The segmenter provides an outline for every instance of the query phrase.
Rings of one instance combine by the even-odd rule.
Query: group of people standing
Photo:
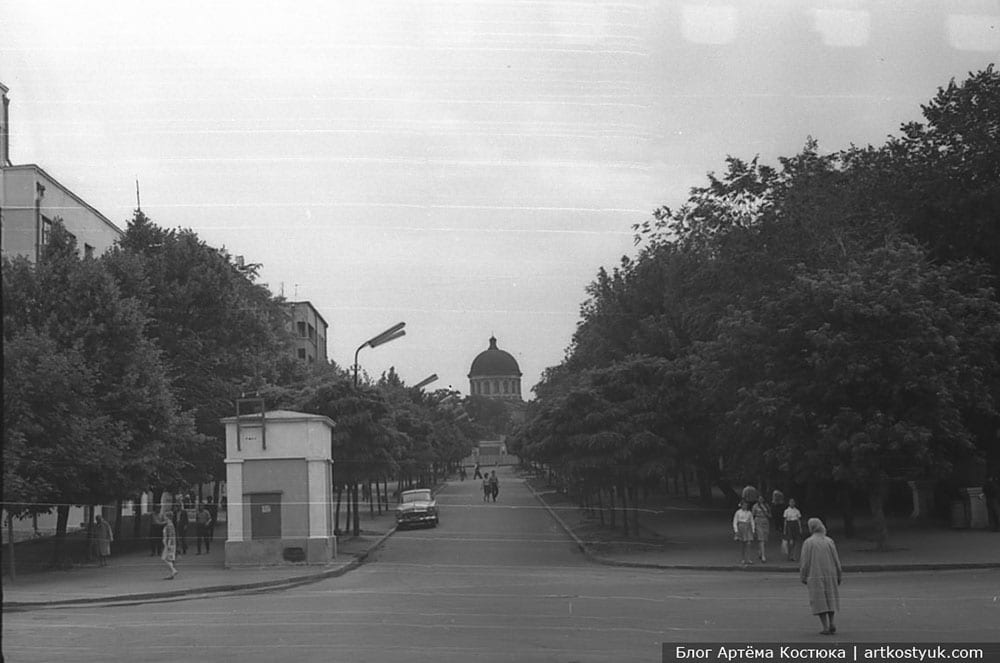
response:
[[[826,529],[820,518],[810,518],[807,522],[809,536],[803,542],[802,515],[794,499],[789,499],[786,506],[783,493],[775,489],[770,504],[750,486],[744,489],[739,507],[733,517],[734,538],[741,546],[743,565],[753,564],[749,558],[752,544],[756,541],[758,560],[766,562],[766,546],[771,525],[781,534],[782,549],[789,561],[796,561],[796,548],[801,540],[800,567],[800,581],[807,586],[811,610],[821,621],[823,635],[836,634],[834,615],[839,609],[839,586],[842,581],[842,568],[834,541],[826,535]]]
[[[789,499],[786,505],[783,493],[775,489],[772,495],[772,502],[768,504],[763,495],[759,495],[755,489],[749,487],[744,490],[740,504],[733,518],[733,529],[734,539],[741,544],[742,556],[742,564],[747,565],[754,563],[750,558],[750,552],[755,542],[757,547],[757,557],[762,563],[767,561],[767,545],[772,525],[779,534],[783,552],[789,561],[796,561],[796,549],[803,537],[802,522],[802,515],[794,499]]]

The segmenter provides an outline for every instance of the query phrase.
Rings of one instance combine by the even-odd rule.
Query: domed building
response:
[[[470,381],[470,394],[495,399],[522,402],[521,389],[521,372],[517,362],[511,354],[498,348],[496,337],[490,337],[488,349],[482,352],[473,360],[468,377]]]

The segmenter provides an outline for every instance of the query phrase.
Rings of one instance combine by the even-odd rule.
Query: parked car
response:
[[[433,497],[430,489],[415,489],[401,492],[400,503],[396,508],[396,515],[397,527],[402,528],[406,526],[417,524],[429,524],[436,527],[439,521],[437,505]]]

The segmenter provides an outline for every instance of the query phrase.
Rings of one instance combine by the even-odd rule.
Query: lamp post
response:
[[[437,374],[433,374],[425,378],[415,385],[414,385],[413,389],[418,390],[436,381],[438,378]]]
[[[392,341],[405,335],[405,322],[400,322],[360,345],[355,352],[354,365],[354,386],[357,387],[358,383],[358,355],[361,349],[368,347],[374,348],[378,346]]]

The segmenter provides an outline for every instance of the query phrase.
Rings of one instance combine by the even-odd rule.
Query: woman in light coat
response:
[[[822,634],[827,635],[837,633],[833,615],[839,610],[839,586],[842,581],[842,568],[834,541],[826,536],[826,529],[821,520],[817,518],[810,518],[807,523],[811,535],[803,544],[801,552],[800,573],[801,582],[807,586],[810,606],[813,613],[819,617],[823,628]]]
[[[163,531],[163,551],[160,558],[166,563],[170,571],[171,575],[164,579],[172,580],[177,575],[178,571],[175,566],[175,562],[177,546],[176,530],[173,521],[172,514],[168,514]]]

